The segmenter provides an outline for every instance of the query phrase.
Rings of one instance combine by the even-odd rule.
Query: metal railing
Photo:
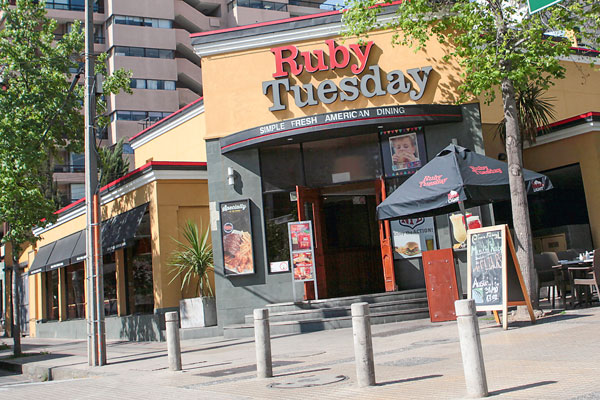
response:
[[[323,2],[314,1],[306,0],[289,0],[289,5],[307,7],[317,8],[327,10],[332,10],[341,9],[342,5],[327,4]]]
[[[278,11],[287,11],[287,4],[283,3],[278,3],[269,1],[257,0],[233,0],[227,4],[228,11],[230,11],[236,6],[248,8],[260,9]]]
[[[54,172],[74,173],[75,172],[84,172],[85,170],[84,166],[83,165],[63,164],[58,164],[54,165]]]

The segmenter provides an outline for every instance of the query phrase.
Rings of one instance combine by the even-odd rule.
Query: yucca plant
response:
[[[208,229],[201,235],[197,224],[192,221],[188,220],[183,231],[183,242],[173,238],[179,247],[173,252],[170,265],[174,268],[175,274],[170,283],[181,277],[181,288],[182,290],[191,283],[194,278],[198,278],[198,281],[195,293],[202,297],[214,297],[212,289],[210,285],[208,273],[214,270],[212,246],[209,241],[210,230]]]

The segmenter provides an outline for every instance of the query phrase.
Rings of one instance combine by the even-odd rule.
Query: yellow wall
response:
[[[150,160],[157,161],[206,161],[206,148],[204,140],[205,124],[205,113],[196,116],[156,138],[135,149],[135,168],[141,167]]]
[[[543,97],[551,100],[555,116],[554,122],[573,117],[587,112],[600,110],[600,94],[598,90],[600,87],[600,70],[585,63],[577,63],[564,61],[562,64],[566,69],[566,75],[564,79],[556,80],[554,86],[550,87]],[[487,124],[496,124],[502,120],[503,116],[502,103],[499,94],[495,101],[488,106],[483,103],[483,98],[481,103],[482,117],[482,123]]]
[[[264,48],[221,55],[207,56],[202,58],[203,71],[207,138],[223,137],[236,132],[286,119],[335,111],[399,104],[414,104],[407,94],[376,96],[370,99],[360,95],[357,100],[350,102],[342,102],[338,100],[329,105],[321,103],[318,105],[299,108],[294,104],[293,94],[282,98],[289,105],[286,110],[272,112],[268,110],[272,104],[271,95],[267,96],[262,93],[262,82],[276,79],[272,76],[275,71],[275,57],[268,46]],[[391,32],[377,32],[370,35],[369,40],[377,41],[371,51],[364,74],[370,73],[368,67],[377,64],[381,67],[382,79],[386,83],[385,74],[393,70],[401,70],[406,73],[406,69],[428,66],[432,66],[433,70],[430,74],[425,95],[417,102],[423,104],[451,104],[457,101],[456,88],[460,82],[458,65],[451,61],[446,63],[442,61],[445,48],[436,43],[430,42],[426,50],[416,53],[411,49],[390,45]],[[312,74],[304,72],[297,77],[292,75],[290,79],[290,85],[312,83],[315,89],[322,80],[330,79],[337,83],[343,78],[355,76],[348,68],[343,70],[325,71]],[[327,55],[329,51],[324,39],[295,43],[301,51],[324,50]],[[357,42],[349,39],[344,43],[339,39],[337,43],[348,46]]]
[[[169,263],[171,251],[176,247],[172,238],[181,239],[180,232],[186,220],[191,219],[205,227],[209,226],[208,189],[206,180],[159,180],[143,186],[118,198],[102,207],[102,220],[107,219],[130,210],[149,201],[149,211],[152,237],[153,269],[155,308],[177,307],[182,297],[194,297],[190,292],[181,293],[181,284],[179,280],[169,283],[173,277]],[[35,336],[35,321],[44,318],[45,297],[43,293],[42,273],[30,277],[30,335]],[[36,245],[35,250],[45,245],[85,228],[85,214],[68,222],[44,232]],[[21,258],[29,259],[29,266],[34,258],[34,249],[31,245],[23,253]],[[213,287],[214,289],[214,277],[212,277]]]

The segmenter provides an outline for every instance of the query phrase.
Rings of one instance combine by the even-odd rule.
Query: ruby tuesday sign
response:
[[[303,51],[292,45],[272,48],[271,52],[275,55],[275,70],[273,74],[274,80],[266,81],[262,83],[263,94],[272,96],[273,106],[269,107],[270,111],[286,110],[287,106],[285,101],[287,92],[292,95],[296,105],[300,108],[317,105],[321,103],[328,104],[338,101],[354,101],[361,95],[368,98],[389,94],[408,93],[411,100],[419,100],[423,95],[426,89],[429,73],[433,70],[431,66],[407,69],[405,74],[402,70],[394,70],[386,74],[376,65],[368,66],[368,60],[373,44],[372,40],[363,46],[351,43],[348,47],[336,44],[334,40],[326,40],[328,55],[323,50]],[[328,79],[321,82],[316,88],[310,83],[293,85],[290,80],[290,75],[298,76],[305,72],[310,74],[320,71],[333,71],[337,69],[345,69],[349,67],[354,76],[342,78],[338,84]]]

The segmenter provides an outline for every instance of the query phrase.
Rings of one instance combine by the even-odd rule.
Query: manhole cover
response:
[[[298,358],[309,357],[324,354],[327,352],[323,351],[305,351],[303,352],[299,352],[289,353],[278,355],[274,355],[274,358]]]
[[[283,389],[288,389],[303,388],[327,385],[342,382],[348,379],[348,377],[344,375],[322,374],[324,375],[307,375],[293,379],[285,381],[278,382],[267,385],[268,388]]]

